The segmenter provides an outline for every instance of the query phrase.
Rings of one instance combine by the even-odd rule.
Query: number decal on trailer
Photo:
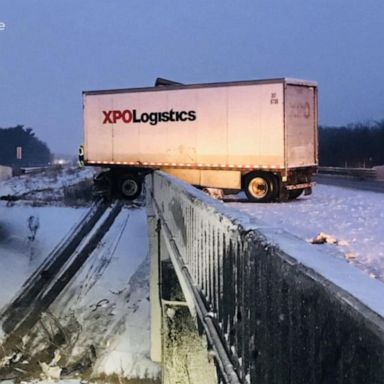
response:
[[[279,102],[278,97],[277,99],[277,94],[275,93],[271,93],[271,97],[270,104],[278,104]]]

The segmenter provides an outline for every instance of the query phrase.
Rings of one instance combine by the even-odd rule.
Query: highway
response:
[[[360,180],[353,178],[342,177],[329,175],[323,175],[317,174],[314,179],[317,183],[321,184],[337,186],[353,189],[376,192],[380,193],[384,193],[384,181],[368,180]]]

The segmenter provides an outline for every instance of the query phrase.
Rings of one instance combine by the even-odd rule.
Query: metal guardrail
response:
[[[318,173],[321,174],[331,175],[343,177],[348,177],[361,180],[372,180],[376,179],[377,171],[372,168],[353,168],[333,167],[318,167]]]

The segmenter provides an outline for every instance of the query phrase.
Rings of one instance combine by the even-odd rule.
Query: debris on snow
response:
[[[222,189],[214,188],[204,188],[203,191],[209,195],[211,197],[217,200],[223,200],[224,198],[224,193]]]
[[[57,348],[54,352],[54,356],[52,360],[49,365],[49,366],[53,366],[57,365],[58,361],[60,361],[61,357],[60,351]]]
[[[57,365],[51,366],[44,362],[39,362],[40,366],[42,370],[42,375],[41,375],[43,379],[48,379],[48,380],[52,379],[54,380],[58,380],[60,379],[61,371],[62,369],[58,366]]]
[[[348,260],[352,260],[356,259],[356,255],[352,254],[354,253],[349,252],[345,254],[345,258]]]
[[[166,312],[167,316],[172,320],[174,317],[176,313],[175,309],[171,308],[168,308]]]
[[[314,239],[310,240],[310,243],[313,244],[323,244],[327,243],[330,244],[338,244],[338,240],[334,237],[325,233],[321,232],[321,233],[317,235]]]
[[[23,356],[24,355],[20,352],[16,352],[9,355],[3,357],[0,361],[0,368],[8,366],[12,365],[11,364],[19,362]]]

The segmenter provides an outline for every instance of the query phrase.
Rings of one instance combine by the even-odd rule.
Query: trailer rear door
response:
[[[285,92],[285,135],[286,157],[286,164],[288,168],[301,167],[306,166],[317,165],[317,94],[315,86],[311,86],[287,84]]]

